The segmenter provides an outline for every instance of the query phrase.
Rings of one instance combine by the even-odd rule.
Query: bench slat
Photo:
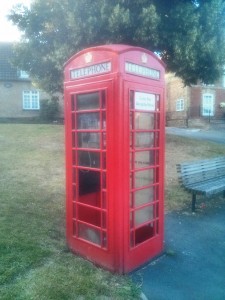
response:
[[[208,180],[223,176],[225,174],[225,170],[224,168],[223,172],[210,172],[194,174],[194,176],[192,173],[190,177],[189,174],[182,174],[181,181],[185,184],[189,184],[198,182],[202,182],[204,180]]]
[[[210,159],[196,161],[192,162],[188,162],[177,165],[177,171],[181,174],[181,178],[184,183],[188,184],[197,182],[201,182],[203,180],[207,180],[211,178],[213,179],[213,178],[224,175],[225,173],[225,157],[218,157],[220,158],[216,158],[209,160]]]
[[[220,178],[216,178],[215,180],[211,180],[199,183],[188,185],[186,185],[186,188],[190,190],[201,192],[205,194],[205,195],[210,194],[215,191],[221,191],[225,190],[225,176],[224,176]]]
[[[198,193],[204,194],[205,196],[209,196],[223,191],[225,196],[225,157],[218,157],[216,158],[195,161],[191,162],[186,162],[177,165],[177,171],[179,174],[179,181],[188,191],[192,192],[192,210],[194,211],[195,207],[196,195]]]
[[[204,169],[208,170],[206,169],[218,169],[222,168],[221,169],[225,167],[225,163],[223,162],[219,163],[221,162],[214,162],[216,163],[208,164],[203,164],[187,165],[182,164],[178,165],[178,166],[180,170],[185,170],[192,171],[194,172],[199,170],[199,168],[204,170]]]

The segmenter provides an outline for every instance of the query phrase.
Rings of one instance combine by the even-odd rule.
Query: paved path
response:
[[[223,128],[216,130],[205,130],[197,129],[181,128],[171,127],[167,127],[166,129],[166,133],[180,136],[183,136],[200,140],[207,140],[213,142],[219,143],[221,144],[225,144],[225,129]]]
[[[210,199],[206,201],[215,201],[208,209],[201,208],[197,213],[185,212],[174,212],[168,213],[165,217],[165,250],[163,255],[131,274],[131,279],[142,286],[143,295],[142,299],[157,300],[225,300],[225,201],[221,196],[220,199]],[[171,127],[166,129],[167,134],[173,134],[225,144],[225,130],[216,130],[180,129]]]
[[[191,213],[184,212],[167,214],[165,220],[165,254],[142,268],[136,271],[131,275],[134,281],[142,285],[142,290],[147,299],[152,300],[225,300],[225,201],[221,201],[220,207],[216,206],[206,213]]]

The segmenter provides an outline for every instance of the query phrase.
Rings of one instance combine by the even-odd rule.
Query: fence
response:
[[[179,111],[167,111],[166,114],[166,125],[168,126],[172,126],[169,124],[173,124],[182,126],[189,127],[190,121],[197,120],[199,121],[197,122],[202,122],[203,124],[210,123],[224,123],[225,121],[225,110],[224,110],[220,108],[213,110],[206,108],[208,107],[197,106],[193,106],[195,107],[191,107],[187,110]]]

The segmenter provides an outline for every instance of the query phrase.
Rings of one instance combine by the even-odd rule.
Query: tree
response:
[[[78,51],[87,47],[108,43],[122,43],[141,46],[161,54],[162,58],[167,65],[168,70],[174,72],[183,79],[184,83],[188,85],[193,84],[200,80],[206,83],[212,83],[221,76],[225,62],[225,0],[219,0],[141,0],[84,0],[80,1],[70,0],[33,0],[30,9],[22,6],[16,6],[8,17],[23,33],[23,40],[16,48],[16,63],[22,69],[30,73],[43,89],[52,93],[62,90],[63,74],[63,65],[70,56]]]

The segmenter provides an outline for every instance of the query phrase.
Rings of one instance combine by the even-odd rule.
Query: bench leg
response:
[[[196,195],[194,192],[192,195],[192,212],[196,211],[195,210],[196,196]]]

